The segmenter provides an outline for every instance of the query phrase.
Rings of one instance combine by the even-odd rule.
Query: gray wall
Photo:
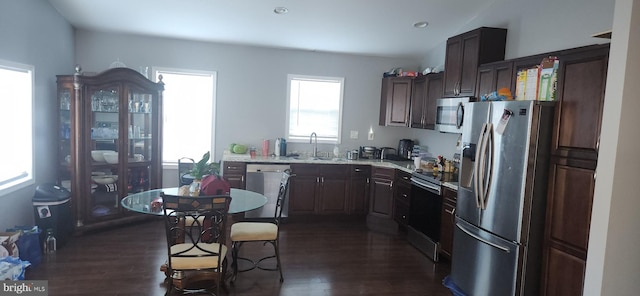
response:
[[[28,1],[0,0],[0,59],[33,65],[35,69],[34,93],[35,103],[34,109],[35,145],[35,185],[55,181],[57,173],[55,163],[57,151],[55,141],[57,136],[56,121],[57,108],[56,93],[56,74],[64,73],[73,68],[74,60],[73,40],[74,36],[72,27],[51,7],[47,1]],[[35,187],[31,186],[0,197],[0,232],[15,225],[33,225],[33,213],[31,201]],[[3,145],[21,145],[8,139],[3,139]]]
[[[76,34],[76,58],[86,72],[99,72],[107,69],[112,62],[118,59],[129,67],[137,69],[141,66],[182,68],[213,71],[217,71],[217,101],[215,146],[214,157],[218,160],[229,143],[242,143],[260,147],[262,139],[271,139],[272,150],[275,138],[283,136],[285,131],[284,120],[287,95],[286,90],[287,74],[296,74],[345,77],[342,141],[340,146],[343,151],[363,145],[386,146],[397,146],[398,140],[412,135],[409,129],[378,126],[379,105],[382,73],[394,67],[414,67],[420,62],[411,60],[323,53],[317,52],[218,44],[151,37],[94,32],[79,30]],[[288,144],[288,151],[311,151],[311,144]],[[359,131],[359,140],[349,139],[350,130]],[[374,130],[374,140],[368,141],[366,136],[371,126]],[[333,145],[319,145],[319,151],[332,151]]]

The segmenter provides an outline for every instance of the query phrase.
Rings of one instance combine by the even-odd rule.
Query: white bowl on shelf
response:
[[[94,161],[99,162],[105,162],[104,153],[109,153],[111,152],[116,153],[115,151],[109,150],[92,150],[91,152],[91,156]]]
[[[92,179],[95,183],[100,184],[102,185],[115,183],[118,179],[118,176],[116,175],[104,175],[100,176],[92,176]]]
[[[118,162],[118,153],[116,152],[104,152],[103,155],[105,161],[110,164],[117,164]]]

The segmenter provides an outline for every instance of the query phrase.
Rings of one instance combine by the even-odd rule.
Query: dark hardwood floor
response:
[[[277,272],[255,270],[239,274],[234,286],[227,284],[227,291],[223,295],[441,295],[452,295],[442,284],[442,279],[451,271],[447,262],[435,264],[406,242],[402,235],[395,236],[369,231],[363,221],[309,222],[297,222],[289,221],[281,226],[281,254],[285,281],[281,285]],[[50,296],[69,295],[165,295],[164,274],[158,269],[167,256],[162,220],[152,220],[147,222],[115,228],[74,237],[51,258],[44,257],[41,265],[27,270],[26,278],[30,280],[48,280]],[[268,250],[269,245],[254,244],[243,246],[242,255],[248,256]]]

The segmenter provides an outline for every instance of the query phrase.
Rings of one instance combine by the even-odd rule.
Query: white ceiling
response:
[[[423,58],[428,51],[459,31],[466,23],[472,20],[496,0],[296,0],[91,0],[48,0],[75,28],[89,30],[148,35],[182,39],[272,47],[394,57]],[[430,25],[422,29],[413,28],[413,23],[426,20]],[[287,7],[290,13],[278,15],[273,12],[275,7]]]

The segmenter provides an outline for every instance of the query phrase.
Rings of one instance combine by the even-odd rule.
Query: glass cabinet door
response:
[[[138,90],[130,90],[128,97],[128,143],[127,141],[128,149],[128,191],[132,193],[137,192],[145,191],[150,189],[152,164],[153,156],[152,148],[153,134],[153,99],[151,94],[145,93]]]
[[[58,92],[59,112],[59,133],[58,153],[59,175],[60,185],[70,191],[71,191],[71,138],[71,89],[60,88]]]
[[[121,151],[119,143],[122,133],[119,129],[120,123],[120,106],[119,91],[117,87],[90,90],[91,138],[92,149],[90,158],[92,162],[91,169],[91,197],[86,203],[89,218],[96,219],[120,214],[120,198],[125,194],[120,182],[122,153],[126,155],[126,151]]]

